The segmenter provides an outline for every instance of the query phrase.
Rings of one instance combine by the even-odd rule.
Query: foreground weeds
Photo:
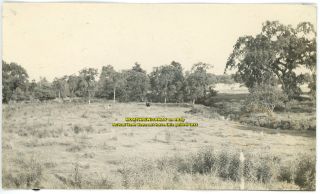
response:
[[[315,160],[308,156],[300,157],[304,160],[290,161],[281,161],[279,157],[266,155],[264,156],[246,154],[245,160],[241,160],[238,153],[226,151],[216,152],[214,150],[206,148],[190,155],[165,157],[154,161],[146,160],[142,160],[136,161],[136,164],[124,164],[118,171],[122,177],[122,187],[129,189],[240,189],[241,179],[245,184],[244,189],[253,189],[264,190],[273,189],[315,190]],[[291,168],[294,170],[287,170]]]
[[[21,170],[19,172],[15,173],[10,173],[5,170],[3,170],[2,183],[4,188],[30,188],[34,189],[39,188],[41,187],[41,183],[43,176],[43,166],[36,158],[32,157],[31,159],[27,160],[17,160],[16,162],[21,166]]]
[[[315,158],[305,155],[299,156],[300,160],[282,161],[279,157],[266,154],[262,155],[234,152],[228,150],[224,150],[217,152],[210,148],[205,148],[193,153],[186,155],[165,156],[154,160],[138,158],[130,158],[121,161],[115,175],[109,176],[94,177],[88,174],[86,166],[81,166],[78,162],[74,163],[68,174],[51,173],[45,169],[45,165],[33,158],[29,160],[21,160],[17,161],[20,167],[19,171],[7,170],[3,170],[3,188],[47,188],[44,185],[48,184],[44,178],[44,173],[50,173],[46,176],[54,176],[63,185],[63,188],[74,189],[84,188],[87,189],[149,189],[233,189],[237,190],[241,189],[250,190],[315,190]]]

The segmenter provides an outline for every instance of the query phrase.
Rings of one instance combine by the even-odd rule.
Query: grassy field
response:
[[[108,109],[106,103],[79,104],[48,104],[23,104],[3,105],[3,129],[2,133],[3,183],[3,188],[95,188],[118,189],[128,188],[141,189],[254,189],[262,190],[275,189],[314,189],[314,180],[310,180],[314,163],[316,143],[315,134],[307,131],[298,133],[288,130],[276,130],[246,125],[221,118],[209,118],[201,115],[188,113],[192,108],[187,106],[154,104],[150,107],[138,103],[120,104],[114,104]],[[188,122],[199,122],[199,127],[112,127],[112,122],[124,122],[125,117],[183,117]],[[239,162],[239,155],[244,155],[244,167]]]

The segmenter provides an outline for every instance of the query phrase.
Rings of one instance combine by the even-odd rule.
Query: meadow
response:
[[[316,142],[315,131],[276,130],[238,122],[210,112],[193,112],[194,109],[205,110],[203,105],[162,104],[152,103],[150,107],[146,107],[144,103],[128,103],[94,102],[90,104],[80,103],[53,103],[3,104],[2,159],[3,188],[29,188],[65,189],[84,188],[107,189],[234,189],[257,190],[315,190],[315,164]],[[199,127],[112,127],[113,122],[124,122],[125,117],[180,117],[185,118],[187,122],[197,122]]]

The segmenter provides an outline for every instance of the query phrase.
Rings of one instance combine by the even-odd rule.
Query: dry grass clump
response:
[[[63,129],[58,127],[58,128],[51,129],[52,124],[44,123],[34,123],[34,124],[26,126],[22,126],[17,129],[16,128],[16,133],[20,136],[24,137],[33,136],[38,138],[57,137],[61,137],[59,136],[63,133]]]
[[[77,134],[85,132],[90,133],[94,132],[94,130],[92,126],[91,125],[87,126],[81,126],[76,124],[77,125],[75,125],[72,127],[72,131],[76,134]]]
[[[294,178],[294,182],[298,185],[305,190],[315,190],[316,180],[316,171],[315,167],[316,163],[316,160],[313,158],[306,157],[299,161],[299,162],[296,168],[296,172]]]
[[[32,136],[38,138],[48,138],[52,137],[54,138],[58,138],[62,136],[68,136],[70,130],[66,130],[62,128],[64,127],[49,128],[47,124],[33,124],[35,125],[28,126],[21,128],[17,131],[17,134],[20,136],[26,136],[24,137]],[[71,127],[71,134],[72,132],[75,134],[88,133],[92,133],[94,132],[94,128],[90,125],[86,126],[77,125],[77,124]]]
[[[278,180],[283,181],[285,181],[289,183],[294,183],[299,186],[302,190],[315,190],[316,180],[316,172],[315,165],[316,163],[315,158],[310,157],[306,156],[306,157],[303,156],[301,160],[288,162],[286,166],[283,166],[285,165],[280,166],[280,171],[278,176]]]
[[[17,160],[16,162],[20,167],[20,169],[15,173],[11,171],[9,172],[5,170],[4,169],[2,179],[3,187],[8,188],[23,188],[21,189],[29,188],[36,189],[34,188],[39,188],[41,187],[41,183],[43,176],[43,166],[36,158],[32,158],[28,160]]]
[[[83,169],[87,167],[82,166],[77,162],[73,163],[73,168],[70,174],[66,176],[65,175],[55,174],[55,177],[61,181],[64,184],[67,189],[79,189],[83,188],[88,189],[112,189],[114,183],[105,177],[98,177],[94,178],[90,176],[85,174]]]

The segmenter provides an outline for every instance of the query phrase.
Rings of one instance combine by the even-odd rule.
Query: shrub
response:
[[[315,159],[308,157],[304,157],[304,159],[299,161],[298,166],[297,164],[296,170],[295,183],[303,189],[308,190],[315,190],[315,180],[316,182],[315,173],[316,175],[315,170]]]
[[[79,145],[73,145],[69,147],[65,150],[67,151],[70,152],[78,152],[82,150],[82,147]]]
[[[216,157],[214,154],[213,150],[209,148],[204,148],[204,149],[194,155],[192,161],[192,172],[195,173],[205,174],[210,173],[215,170]]]
[[[249,89],[250,93],[245,102],[244,110],[248,112],[263,112],[272,113],[276,107],[280,108],[285,107],[285,106],[284,102],[287,101],[287,96],[276,86],[271,85],[267,84],[260,84],[262,85],[257,85],[252,88]]]
[[[288,165],[283,166],[285,165],[280,166],[280,170],[278,178],[278,180],[287,182],[288,183],[293,183],[294,181],[295,176],[294,171],[295,166],[292,165],[294,164],[286,164]]]
[[[243,173],[245,181],[251,182],[255,182],[257,179],[255,172],[255,168],[254,163],[251,157],[252,156],[247,156],[247,157],[244,161],[244,166]]]
[[[218,156],[218,163],[217,172],[218,176],[224,179],[227,179],[229,176],[228,170],[229,166],[229,153],[225,152],[220,152]]]
[[[215,102],[215,101],[214,97],[217,96],[218,92],[219,91],[214,90],[213,87],[210,86],[209,88],[209,92],[204,96],[197,99],[196,102],[198,104],[202,104],[206,106],[213,106]]]
[[[94,132],[94,128],[90,125],[88,126],[86,126],[84,130],[88,133],[90,133]]]
[[[229,174],[228,176],[231,180],[236,181],[240,181],[241,177],[241,171],[240,164],[241,162],[239,156],[235,154],[232,154],[230,158],[230,162],[228,170],[228,174]]]
[[[300,114],[296,116],[294,115],[288,115],[276,117],[265,113],[252,113],[244,115],[243,115],[239,118],[240,123],[245,123],[251,125],[258,126],[275,129],[279,128],[280,129],[303,131],[311,130],[315,131],[316,127],[316,118],[314,117],[306,118],[306,116]]]
[[[74,165],[74,170],[72,176],[74,177],[71,180],[71,185],[75,187],[73,188],[81,188],[82,184],[82,175],[80,174],[79,165],[80,164],[76,163]]]
[[[76,125],[74,125],[73,128],[72,128],[74,133],[77,134],[81,132],[83,132],[83,130],[80,126]]]
[[[256,174],[257,180],[263,183],[268,183],[270,182],[272,177],[272,173],[271,166],[268,164],[270,163],[262,162],[258,165]]]
[[[170,169],[174,169],[179,172],[182,173],[192,173],[192,166],[193,160],[191,159],[186,158],[177,156],[172,156],[174,157],[166,157],[156,160],[156,166],[158,170],[164,171]]]

